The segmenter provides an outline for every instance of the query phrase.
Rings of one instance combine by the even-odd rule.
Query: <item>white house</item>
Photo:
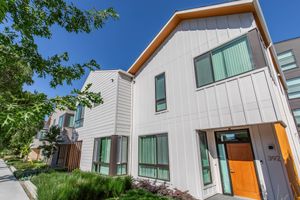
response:
[[[293,199],[300,198],[299,176],[300,170],[300,147],[299,138],[293,117],[288,105],[285,80],[277,60],[275,51],[258,0],[242,0],[232,2],[176,12],[130,68],[127,72],[120,71],[95,71],[90,74],[85,84],[93,83],[92,91],[101,93],[104,103],[90,109],[79,107],[74,121],[82,146],[80,167],[82,170],[93,171],[109,175],[129,174],[136,178],[145,178],[167,183],[172,187],[188,191],[197,198],[205,199],[218,193],[255,199]]]

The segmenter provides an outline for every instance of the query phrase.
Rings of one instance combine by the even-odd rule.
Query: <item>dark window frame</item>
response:
[[[80,104],[78,105],[77,106],[77,107],[74,118],[75,118],[74,121],[74,128],[79,128],[83,126],[84,118],[85,107]],[[79,118],[80,119],[76,119],[78,106],[81,106],[81,112]]]
[[[128,154],[129,148],[128,150],[129,144],[129,138],[128,136],[120,135],[110,135],[112,136],[107,136],[94,138],[94,144],[92,158],[92,167],[91,171],[97,173],[100,173],[100,171],[98,172],[98,170],[101,166],[102,165],[108,166],[109,167],[109,171],[108,175],[111,176],[123,176],[128,174]],[[120,163],[120,165],[124,165],[126,164],[126,172],[127,173],[118,175],[116,169],[117,169],[117,165],[119,165],[116,160],[117,154],[116,156],[117,144],[116,139],[117,141],[118,137],[126,137],[127,139],[127,144],[126,148],[127,152],[126,157],[127,162],[125,164],[125,162]],[[109,137],[111,141],[110,148],[109,163],[101,162],[101,155],[99,155],[98,161],[95,161],[95,150],[97,140],[99,143],[100,141],[100,154],[101,154],[101,149],[102,145],[101,140],[104,139],[108,139]],[[96,165],[95,169],[94,166],[94,165]]]
[[[295,55],[293,49],[290,49],[286,50],[282,52],[277,54],[277,59],[280,55],[285,54],[289,52],[291,52],[293,57],[295,61],[291,63],[283,65],[283,66],[280,65],[281,70],[284,72],[285,72],[297,69],[298,67],[299,69],[299,67],[296,56]],[[296,66],[295,68],[287,69],[288,70],[284,70],[281,68],[288,65],[292,65],[290,64],[295,64]],[[278,61],[279,63],[279,58]]]
[[[138,176],[141,177],[153,179],[157,180],[170,181],[170,166],[169,149],[169,138],[168,133],[158,133],[160,134],[144,135],[139,136],[138,141],[138,148],[140,145],[139,146],[140,140],[140,138],[155,137],[156,137],[156,164],[142,163],[140,163],[139,155],[140,151],[140,149],[138,149]],[[158,152],[157,137],[164,135],[162,136],[166,135],[167,136],[168,156],[168,165],[164,164],[158,164]],[[154,168],[155,168],[156,172],[156,178],[145,176],[140,174],[139,166],[141,165],[144,166],[148,166]],[[159,168],[163,169],[168,170],[169,174],[169,175],[168,179],[164,179],[158,178],[158,170]]]
[[[203,53],[193,58],[194,66],[194,74],[196,78],[196,88],[198,89],[206,86],[212,84],[217,83],[224,80],[247,73],[256,69],[253,57],[253,50],[250,44],[248,33],[233,39],[217,47]],[[248,71],[232,76],[227,76],[227,69],[225,65],[226,78],[222,79],[216,81],[215,78],[214,74],[212,58],[213,52],[217,51],[231,45],[233,43],[239,40],[243,40],[241,39],[245,38],[247,42],[247,47],[249,52],[250,62],[251,60],[252,69]],[[197,74],[196,62],[198,59],[206,55],[209,55],[210,59],[212,75],[213,81],[209,83],[202,85],[198,85]]]
[[[167,104],[166,89],[166,79],[165,72],[163,72],[155,76],[154,81],[155,79],[155,111],[158,112],[164,111],[167,110]],[[164,77],[164,92],[165,98],[159,99],[157,99],[157,84],[156,82],[158,81],[156,81],[158,77],[159,77],[162,76]],[[166,104],[166,107],[164,109],[158,110],[157,107],[158,103],[162,103],[162,102]]]
[[[201,166],[202,177],[203,185],[205,186],[209,185],[213,183],[212,174],[211,162],[209,152],[208,154],[209,150],[208,146],[207,133],[204,131],[197,131],[199,140],[199,150],[200,154]],[[208,161],[209,166],[205,167],[203,167],[201,153],[201,149],[200,144],[201,146],[200,139],[200,134],[203,134],[205,139]],[[204,174],[203,173],[203,169],[209,169],[210,173],[210,182],[208,183],[204,183],[204,177],[203,179]]]
[[[107,166],[109,167],[109,171],[110,171],[111,153],[112,147],[111,143],[112,145],[112,138],[111,136],[107,136],[105,137],[95,138],[94,141],[93,156],[92,165],[95,165],[96,165],[94,173],[95,172],[99,173],[98,172],[98,169],[102,166]],[[102,140],[104,140],[105,139],[110,139],[110,150],[109,161],[108,163],[102,162],[101,161],[101,157],[102,155],[101,156],[102,151],[101,153],[102,145]],[[100,149],[99,151],[99,155],[97,155],[96,156],[98,156],[97,161],[95,161],[95,153],[95,149],[97,142],[98,144]],[[100,141],[100,146],[99,144]],[[93,166],[91,167],[94,168]],[[96,153],[98,154],[98,152]],[[93,169],[91,170],[93,171]]]

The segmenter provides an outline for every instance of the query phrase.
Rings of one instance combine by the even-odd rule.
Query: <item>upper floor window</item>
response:
[[[288,95],[289,99],[300,98],[300,78],[293,78],[295,79],[290,79],[286,81],[288,88]]]
[[[168,138],[167,134],[161,134],[157,135],[143,136],[139,137],[139,163],[138,172],[139,176],[147,177],[157,179],[165,180],[169,180],[170,179],[169,168],[169,157],[168,142]]]
[[[295,109],[297,110],[293,110],[293,113],[297,126],[300,127],[300,109]]]
[[[77,107],[77,108],[75,116],[75,128],[81,127],[83,126],[84,116],[84,108],[80,103]]]
[[[64,115],[63,115],[59,117],[58,126],[59,128],[63,128],[64,119]]]
[[[278,57],[279,63],[281,67],[282,71],[284,71],[295,68],[297,67],[296,60],[292,50],[291,50],[278,54]]]
[[[221,80],[237,75],[244,73],[253,69],[252,55],[248,41],[248,39],[245,35],[244,37],[237,39],[226,44],[205,54],[200,56],[195,59],[195,68],[197,87],[199,87]]]
[[[166,94],[166,88],[165,77],[165,73],[163,73],[161,74],[156,76],[155,79],[155,98],[156,108],[156,112],[162,111],[167,109]]]

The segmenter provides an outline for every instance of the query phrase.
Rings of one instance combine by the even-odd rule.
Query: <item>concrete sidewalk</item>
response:
[[[5,163],[1,158],[0,161],[0,199],[7,200],[29,200],[29,199],[19,182],[16,179]]]

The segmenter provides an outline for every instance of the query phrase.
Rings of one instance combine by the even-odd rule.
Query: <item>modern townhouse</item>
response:
[[[300,67],[299,63],[300,59],[300,37],[296,38],[290,39],[276,43],[275,42],[275,46],[278,56],[279,62],[281,66],[281,68],[285,76],[288,89],[288,95],[290,106],[293,112],[294,116],[298,129],[299,132],[300,130]]]
[[[99,71],[91,72],[84,85],[92,83],[92,91],[101,93],[104,103],[89,109],[79,105],[76,113],[75,124],[78,141],[82,142],[82,149],[80,165],[81,170],[94,171],[108,175],[118,175],[129,174],[136,178],[148,179],[159,182],[165,182],[172,187],[188,191],[197,198],[205,199],[218,193],[254,199],[300,199],[299,177],[300,167],[299,137],[292,113],[289,107],[287,96],[287,86],[259,4],[257,0],[241,0],[232,2],[175,12],[172,17],[134,63],[126,73],[120,70],[112,71]]]
[[[81,153],[81,142],[77,142],[78,136],[74,129],[74,111],[68,110],[63,111],[63,110],[56,109],[54,113],[49,117],[49,127],[56,126],[60,129],[60,134],[58,138],[59,142],[58,150],[54,154],[51,159],[51,166],[55,167],[66,168],[69,170],[73,170],[74,169],[79,168],[80,157]]]

